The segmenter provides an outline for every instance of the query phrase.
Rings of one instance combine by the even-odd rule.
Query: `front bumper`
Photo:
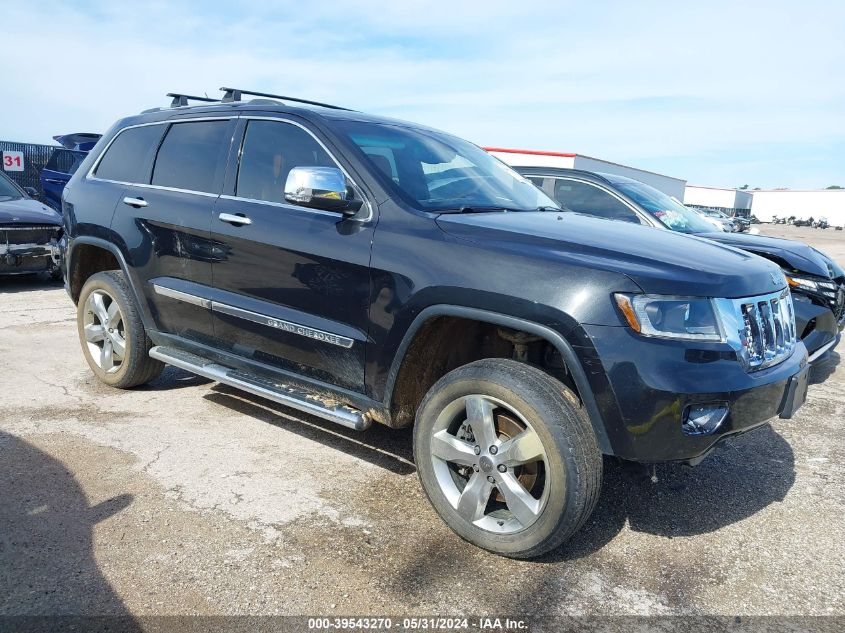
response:
[[[806,297],[796,292],[792,292],[796,321],[796,330],[804,343],[812,362],[825,352],[835,347],[845,326],[845,313],[838,322],[830,308],[816,304]]]
[[[777,365],[760,371],[746,372],[728,345],[720,343],[693,343],[641,337],[625,327],[584,326],[584,344],[575,348],[590,381],[614,456],[641,462],[685,461],[697,462],[723,438],[750,430],[779,415],[789,416],[788,390],[794,389],[792,378],[803,372],[808,358],[805,346],[799,341],[790,357]],[[692,405],[723,403],[729,407],[729,413],[720,426],[710,435],[686,435],[682,428],[685,413]]]
[[[61,250],[55,240],[47,244],[0,244],[0,275],[13,274],[28,274],[59,269],[61,262]]]

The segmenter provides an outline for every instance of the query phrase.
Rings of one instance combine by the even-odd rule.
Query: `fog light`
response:
[[[700,404],[688,406],[685,411],[682,429],[685,434],[696,436],[710,434],[717,430],[726,418],[730,409],[726,403],[710,403],[708,404]]]

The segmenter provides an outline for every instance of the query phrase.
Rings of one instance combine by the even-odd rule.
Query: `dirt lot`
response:
[[[439,521],[421,493],[412,462],[409,433],[376,428],[360,435],[172,369],[147,388],[126,392],[112,390],[93,380],[79,349],[72,305],[62,288],[43,281],[0,279],[0,614],[483,614],[845,614],[845,394],[845,373],[837,355],[814,373],[809,402],[792,421],[780,421],[732,441],[694,470],[674,465],[658,468],[656,485],[642,471],[607,460],[602,497],[594,516],[573,542],[539,562],[516,562],[492,556],[461,541]],[[806,239],[845,263],[845,233],[764,225],[762,232]]]

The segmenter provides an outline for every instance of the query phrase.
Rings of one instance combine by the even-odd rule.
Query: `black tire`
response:
[[[86,361],[97,378],[106,384],[116,388],[127,389],[147,383],[159,376],[163,370],[164,364],[150,357],[148,352],[153,347],[142,322],[130,288],[122,271],[114,270],[97,273],[89,278],[83,287],[77,304],[77,324],[80,341]],[[90,321],[92,315],[87,306],[88,300],[95,291],[103,293],[118,305],[122,317],[120,334],[125,344],[125,353],[118,366],[112,371],[105,371],[94,358],[85,333],[86,314]]]
[[[443,377],[430,389],[418,409],[414,433],[414,455],[421,483],[432,505],[450,528],[467,541],[492,552],[512,558],[533,558],[557,548],[574,534],[592,513],[599,496],[602,477],[602,458],[587,413],[575,395],[556,379],[537,368],[508,359],[483,359],[455,369]],[[546,455],[544,485],[549,486],[545,503],[529,526],[504,534],[484,529],[461,515],[449,500],[437,477],[443,470],[436,471],[432,454],[432,438],[438,419],[457,400],[477,393],[505,404],[511,411],[522,417],[539,438]],[[486,470],[495,480],[496,472]]]

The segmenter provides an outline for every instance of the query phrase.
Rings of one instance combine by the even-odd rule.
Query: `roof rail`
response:
[[[173,99],[170,105],[171,108],[188,106],[190,101],[213,102],[217,102],[220,100],[206,97],[202,97],[179,93],[167,93],[166,97],[172,97]]]
[[[219,88],[225,93],[221,101],[226,102],[241,101],[242,95],[246,95],[271,98],[275,99],[318,106],[332,109],[349,111],[349,108],[333,105],[315,101],[285,96],[267,93],[224,87]]]

